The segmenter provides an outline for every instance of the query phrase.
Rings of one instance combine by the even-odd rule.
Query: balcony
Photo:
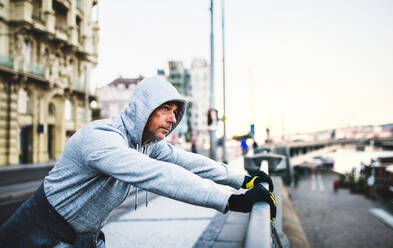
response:
[[[85,90],[85,85],[82,81],[76,80],[74,80],[73,83],[72,88],[73,86],[73,90],[77,90],[81,92],[85,93],[86,89]],[[92,95],[93,96],[97,95],[97,89],[95,88],[90,87],[88,91],[89,95]]]
[[[27,65],[27,72],[41,77],[45,78],[45,70],[43,66],[39,65],[31,64],[31,63]]]
[[[57,26],[55,27],[56,33],[56,37],[58,38],[66,41],[68,39],[67,30],[65,27]]]
[[[17,66],[16,70],[20,72],[26,72],[40,77],[45,78],[45,70],[44,66],[36,64],[31,63],[27,63],[25,64],[21,61],[20,61]],[[14,66],[14,60],[8,56],[0,55],[0,66],[2,66],[7,67],[11,69],[15,69]]]
[[[14,64],[13,59],[10,58],[10,57],[2,55],[0,55],[0,65],[3,66],[7,67],[12,69]]]
[[[26,63],[24,64],[21,60],[18,64],[18,66],[17,70],[20,72],[24,72],[32,74],[40,77],[45,78],[45,70],[44,66],[31,63]]]

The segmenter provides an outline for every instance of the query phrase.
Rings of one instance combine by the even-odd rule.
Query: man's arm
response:
[[[154,159],[133,149],[129,148],[123,137],[119,134],[113,132],[102,130],[89,130],[83,137],[80,148],[84,158],[84,165],[99,174],[110,176],[157,194],[185,202],[192,204],[213,208],[224,213],[226,205],[231,194],[230,191],[221,187],[212,181],[202,178],[183,168],[172,163]]]
[[[234,188],[239,189],[242,185],[244,181],[245,175],[241,173],[236,172],[224,164],[217,162],[206,157],[201,155],[185,151],[181,149],[175,147],[163,140],[155,145],[154,150],[151,156],[156,159],[176,164],[200,176],[201,177],[210,179],[216,182],[224,185],[228,185]]]

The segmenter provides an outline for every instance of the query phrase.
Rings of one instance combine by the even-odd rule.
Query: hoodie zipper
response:
[[[145,202],[146,208],[148,205],[148,192],[149,191],[145,190]],[[146,154],[146,148],[148,147],[145,147],[147,146],[143,147],[143,149],[142,153]]]
[[[138,189],[139,191],[138,187],[135,186],[136,190],[135,194],[135,198],[134,209],[137,210],[138,200]],[[136,146],[138,152],[140,152],[140,146],[138,143]]]
[[[142,146],[138,144],[137,145],[137,151],[142,153],[145,154],[146,150],[146,146]],[[139,188],[135,186],[136,187],[135,198],[135,210],[137,210],[138,202],[138,194]],[[145,202],[146,202],[145,204],[147,208],[148,205],[148,191],[145,190],[146,195]]]

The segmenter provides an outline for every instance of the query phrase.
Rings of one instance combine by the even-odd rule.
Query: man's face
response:
[[[142,143],[149,140],[154,139],[162,140],[169,133],[172,128],[172,125],[176,123],[176,115],[178,110],[178,106],[173,103],[164,103],[156,109],[154,111],[150,116],[144,130],[142,138]]]

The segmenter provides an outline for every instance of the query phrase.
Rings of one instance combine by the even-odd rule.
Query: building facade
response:
[[[0,5],[0,165],[45,162],[58,159],[68,138],[85,123],[91,119],[90,102],[95,99],[95,93],[90,90],[89,81],[90,71],[96,66],[97,60],[98,30],[98,22],[93,19],[98,0],[1,0]]]
[[[207,127],[207,113],[209,108],[210,102],[210,66],[206,60],[202,58],[194,58],[191,63],[191,67],[189,71],[190,75],[190,94],[192,99],[192,107],[190,110],[190,121],[194,135],[195,135],[196,141],[198,147],[205,147],[210,142],[209,135]]]
[[[102,87],[97,91],[98,103],[98,107],[101,111],[101,118],[110,118],[114,116],[119,114],[128,104],[131,96],[136,86],[143,78],[141,76],[135,79],[119,78],[115,80],[109,84]]]
[[[178,126],[174,131],[174,135],[185,138],[186,141],[190,141],[192,134],[192,128],[190,120],[192,105],[190,78],[189,71],[184,67],[183,62],[179,61],[168,61],[168,70],[167,79],[178,91],[188,102],[187,108],[182,120],[178,125]]]

